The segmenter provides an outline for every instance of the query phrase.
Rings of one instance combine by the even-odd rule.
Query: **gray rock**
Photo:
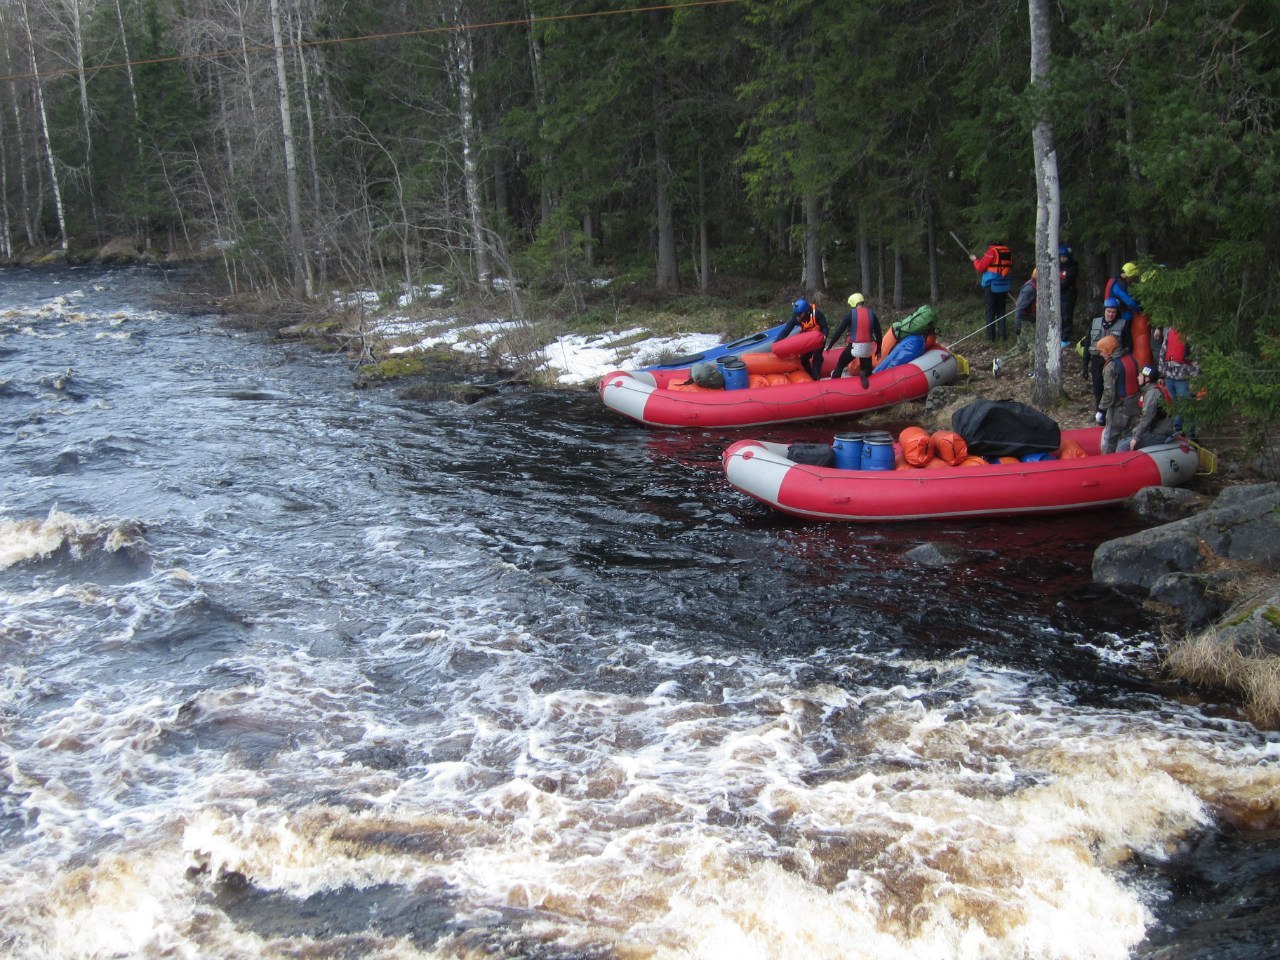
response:
[[[1150,598],[1159,603],[1177,610],[1181,616],[1187,629],[1196,630],[1206,626],[1226,611],[1230,605],[1223,592],[1224,588],[1232,581],[1233,577],[1225,572],[1186,573],[1177,572],[1159,577],[1151,587]]]
[[[1275,483],[1228,488],[1204,512],[1102,544],[1094,554],[1093,575],[1096,582],[1117,586],[1134,587],[1149,591],[1160,577],[1177,572],[1191,572],[1202,569],[1206,555],[1276,568],[1280,563],[1280,486]]]
[[[1210,502],[1207,497],[1184,488],[1159,486],[1145,488],[1132,496],[1126,504],[1126,508],[1143,518],[1155,522],[1166,522],[1183,519],[1203,510]]]
[[[949,566],[959,561],[964,555],[963,551],[951,545],[932,542],[926,542],[911,549],[905,554],[904,558],[920,565],[933,568]]]
[[[1092,572],[1094,581],[1112,586],[1137,588],[1148,592],[1159,578],[1172,573],[1197,570],[1203,562],[1199,546],[1199,537],[1193,528],[1186,526],[1191,520],[1183,520],[1102,543],[1093,556]]]
[[[133,241],[128,238],[117,237],[107,242],[99,251],[96,258],[97,262],[104,264],[130,264],[139,263],[146,259],[144,254],[138,250]]]
[[[1223,641],[1232,643],[1243,655],[1250,657],[1271,657],[1280,656],[1280,594],[1273,594],[1241,618],[1237,617],[1219,629],[1218,637]]]

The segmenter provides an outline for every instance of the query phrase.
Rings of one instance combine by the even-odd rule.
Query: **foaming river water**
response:
[[[1136,527],[1120,512],[1062,519],[859,528],[788,521],[726,487],[717,458],[734,434],[654,433],[609,414],[590,391],[553,392],[512,385],[471,406],[352,389],[349,363],[158,307],[170,281],[157,272],[88,270],[0,272],[0,789],[0,954],[17,958],[768,958],[1268,959],[1279,955],[1280,741],[1157,679],[1159,628],[1129,601],[1091,588],[1088,564],[1098,542]],[[940,570],[913,565],[903,554],[926,540],[960,549],[960,562]],[[758,432],[764,439],[829,439],[830,425]]]

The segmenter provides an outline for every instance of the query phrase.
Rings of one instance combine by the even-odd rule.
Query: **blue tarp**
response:
[[[896,344],[889,354],[874,368],[873,373],[877,373],[909,362],[921,356],[925,351],[925,338],[920,335],[914,334],[907,336]]]

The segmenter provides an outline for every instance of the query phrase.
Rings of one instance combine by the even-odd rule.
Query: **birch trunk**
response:
[[[295,293],[300,292],[309,299],[313,296],[313,292],[306,252],[301,217],[299,184],[291,112],[288,81],[285,62],[279,0],[270,0],[270,9],[283,141],[291,255],[293,260]]]
[[[36,50],[27,0],[21,0],[21,5],[30,61],[35,75],[33,82],[45,157],[48,166],[60,236],[60,247],[65,256],[69,247],[61,188],[58,177],[57,164],[53,151],[50,135],[48,120],[36,56]]]
[[[1052,125],[1045,107],[1042,112],[1034,126],[1032,135],[1037,201],[1035,260],[1040,281],[1037,286],[1037,313],[1035,329],[1033,368],[1034,375],[1033,400],[1040,409],[1048,410],[1061,395],[1060,298],[1057,251],[1059,243],[1060,198],[1058,167]],[[1031,47],[1031,81],[1034,87],[1045,93],[1050,85],[1051,23],[1047,0],[1029,0]]]
[[[90,203],[91,215],[96,227],[99,220],[98,206],[93,185],[93,152],[91,126],[91,111],[87,88],[80,0],[70,0],[76,72],[81,109],[82,129],[85,146],[84,162],[85,166],[85,181]]]
[[[474,54],[469,35],[465,30],[456,30],[451,35],[453,77],[459,97],[459,125],[462,144],[463,181],[470,238],[472,245],[476,278],[483,286],[492,283],[492,271],[481,197],[475,116],[473,77],[474,73]],[[462,6],[454,4],[454,23],[460,26],[464,24]]]
[[[28,154],[17,85],[12,76],[15,72],[13,61],[7,44],[0,44],[5,53],[4,72],[10,76],[9,86],[15,134],[14,139],[16,147],[23,226],[28,246],[34,247],[37,240],[35,226],[37,220],[30,197],[27,166]]]
[[[540,115],[544,112],[546,106],[544,82],[542,68],[542,50],[535,36],[532,21],[528,30],[530,68],[532,77],[535,105]],[[539,166],[540,172],[539,183],[540,217],[542,227],[547,227],[550,223],[553,207],[553,199],[549,184],[549,163],[544,146],[539,145]],[[526,17],[531,21],[535,20],[530,0],[525,0],[524,9]]]
[[[14,251],[11,228],[10,209],[8,198],[8,169],[7,152],[3,146],[6,139],[6,128],[3,113],[0,113],[0,255],[7,259],[12,259]]]
[[[299,12],[295,34],[299,70],[302,86],[302,98],[307,136],[307,153],[311,179],[313,218],[318,218],[321,194],[319,165],[316,144],[316,128],[312,106],[312,98],[309,79],[310,68],[308,62],[303,32],[302,17]],[[319,289],[324,289],[327,285],[325,264],[326,259],[322,251],[318,257]],[[406,284],[411,279],[406,276]],[[320,240],[324,241],[323,232]]]

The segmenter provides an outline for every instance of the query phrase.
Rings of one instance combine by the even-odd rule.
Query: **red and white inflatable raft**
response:
[[[1063,431],[1062,441],[1075,440],[1088,455],[1074,459],[883,471],[842,469],[801,464],[787,458],[785,444],[746,439],[732,444],[722,455],[723,468],[730,485],[784,513],[801,518],[831,521],[882,522],[950,518],[1005,517],[1095,509],[1119,503],[1148,486],[1176,486],[1189,480],[1198,468],[1198,454],[1190,445],[1175,442],[1129,452],[1100,455],[1101,428]]]
[[[959,366],[950,351],[934,347],[912,361],[869,376],[869,386],[864,389],[858,377],[847,374],[838,380],[805,378],[782,385],[752,387],[736,390],[699,390],[675,389],[690,377],[690,370],[612,371],[601,380],[600,397],[607,407],[645,425],[669,427],[736,427],[806,420],[860,413],[924,397],[932,387],[952,382]],[[840,349],[825,352],[823,372],[827,375],[834,367]]]

